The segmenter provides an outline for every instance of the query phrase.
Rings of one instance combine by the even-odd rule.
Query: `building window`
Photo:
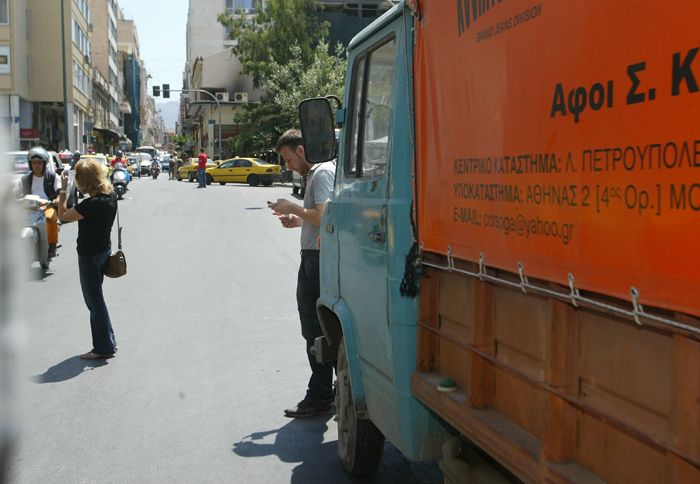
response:
[[[83,16],[86,21],[86,22],[91,23],[91,19],[89,5],[89,0],[74,0],[74,2]]]
[[[9,24],[9,4],[8,0],[0,0],[0,24]]]
[[[83,31],[78,22],[77,19],[73,18],[73,42],[82,54],[89,56],[91,47],[88,35]]]
[[[262,8],[262,1],[258,0],[225,0],[226,6],[226,11],[231,14],[236,14],[243,10],[243,11],[251,14],[255,14],[258,8]]]
[[[82,67],[79,63],[74,60],[73,63],[73,85],[78,89],[84,94],[89,97],[91,96],[91,82],[90,78],[88,74]]]
[[[10,55],[10,45],[0,45],[0,74],[11,74]]]

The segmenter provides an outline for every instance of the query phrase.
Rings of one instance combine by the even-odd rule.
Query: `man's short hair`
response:
[[[303,140],[301,132],[299,129],[289,129],[282,134],[279,138],[275,147],[275,151],[279,152],[282,147],[289,147],[296,150],[296,147],[303,145]]]

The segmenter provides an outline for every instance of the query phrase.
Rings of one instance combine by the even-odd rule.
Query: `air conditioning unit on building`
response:
[[[222,92],[218,93],[215,93],[216,99],[221,102],[228,102],[229,100],[229,94],[226,92]]]
[[[239,103],[248,103],[248,93],[246,92],[235,92],[234,95],[234,102]]]

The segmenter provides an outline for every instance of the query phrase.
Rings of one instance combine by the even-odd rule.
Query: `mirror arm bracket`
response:
[[[342,100],[338,97],[334,95],[330,95],[326,96],[326,99],[335,101],[337,104],[338,109],[342,109],[343,108],[342,104]]]

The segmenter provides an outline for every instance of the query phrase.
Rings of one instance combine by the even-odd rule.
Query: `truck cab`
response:
[[[312,100],[300,109],[309,111],[308,123],[329,127],[329,118],[338,119],[342,126],[338,147],[336,182],[332,198],[325,208],[321,231],[321,295],[317,306],[327,343],[335,349],[342,345],[338,364],[339,396],[338,406],[341,459],[352,474],[367,474],[380,461],[383,435],[411,459],[436,459],[446,434],[441,422],[410,394],[411,376],[416,366],[417,320],[418,306],[415,298],[403,296],[399,288],[405,272],[406,258],[414,243],[412,223],[413,183],[413,135],[411,97],[412,80],[411,75],[412,17],[401,2],[353,39],[348,50],[348,86],[342,108],[332,114],[326,99]],[[334,151],[333,132],[331,128],[325,145]],[[371,445],[363,447],[362,438],[367,435],[375,437]],[[305,126],[305,140],[312,138],[311,127]]]

